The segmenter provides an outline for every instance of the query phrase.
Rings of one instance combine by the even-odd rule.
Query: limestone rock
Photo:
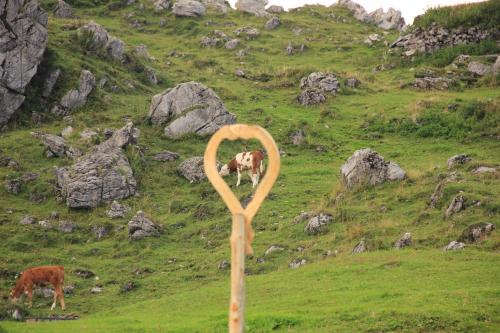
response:
[[[451,157],[447,160],[447,163],[448,169],[454,168],[454,167],[465,164],[471,161],[473,159],[466,154],[458,154]]]
[[[92,233],[97,240],[100,240],[108,235],[110,231],[108,227],[100,225],[94,225],[91,230]]]
[[[234,32],[236,35],[237,36],[245,36],[246,39],[251,40],[249,39],[254,39],[261,35],[258,29],[250,26],[245,26],[235,30]]]
[[[153,2],[154,8],[154,9],[156,13],[162,12],[170,8],[171,2],[168,0],[157,0]]]
[[[323,232],[323,226],[327,225],[329,223],[333,220],[333,216],[329,214],[319,213],[321,214],[316,215],[311,218],[307,224],[304,229],[304,233],[305,232],[309,234],[318,234],[322,232]]]
[[[334,94],[340,91],[340,84],[336,75],[332,73],[314,72],[305,77],[301,78],[300,87],[302,89],[319,89],[321,92]]]
[[[13,179],[11,180],[6,180],[5,183],[5,188],[8,193],[14,194],[18,194],[21,192],[22,188],[22,181],[19,179]]]
[[[138,240],[146,237],[159,236],[160,232],[160,227],[154,224],[150,219],[146,217],[143,211],[138,211],[131,221],[129,221],[128,226],[129,237],[133,240]]]
[[[124,59],[124,52],[125,46],[124,42],[117,38],[110,35],[104,27],[92,21],[91,21],[78,29],[77,34],[79,40],[83,43],[86,50],[91,51],[104,51],[107,56],[114,60],[121,61]]]
[[[217,95],[210,89],[200,83],[194,82],[188,82],[180,84],[153,97],[149,112],[149,119],[153,124],[162,125],[168,123],[165,129],[165,136],[172,138],[179,138],[187,134],[195,134],[199,136],[203,136],[212,134],[222,126],[236,123],[236,116],[226,110],[225,106]]]
[[[458,85],[457,81],[451,78],[443,77],[423,77],[421,78],[415,78],[413,82],[410,84],[413,88],[421,90],[447,90]]]
[[[265,0],[238,0],[235,5],[236,9],[240,11],[244,12],[258,16],[262,16],[264,17],[269,15],[265,8],[269,1]]]
[[[95,76],[91,72],[86,70],[82,70],[80,75],[78,88],[70,90],[63,96],[59,104],[55,106],[52,110],[53,113],[58,115],[67,116],[73,110],[86,104],[88,97],[94,88],[96,84]]]
[[[315,105],[323,103],[326,101],[326,98],[322,91],[318,89],[314,88],[310,89],[307,89],[303,90],[299,96],[297,98],[298,101],[301,105],[306,106]]]
[[[153,158],[155,161],[164,162],[168,162],[176,160],[180,157],[178,153],[168,151],[164,151],[155,155]]]
[[[465,199],[463,195],[459,194],[460,195],[455,196],[450,203],[445,213],[445,218],[447,219],[451,217],[453,215],[461,211],[466,207],[465,203]]]
[[[306,138],[305,133],[303,130],[296,130],[298,131],[293,131],[289,136],[289,138],[292,144],[297,146],[301,146],[304,142]]]
[[[54,14],[56,17],[63,18],[72,18],[73,16],[73,10],[71,6],[62,0],[58,0],[58,2],[54,10]]]
[[[57,183],[57,188],[60,193],[61,197],[65,199],[68,207],[73,208],[92,208],[96,207],[103,202],[126,198],[135,194],[137,185],[131,168],[127,158],[121,149],[130,143],[135,143],[139,135],[139,130],[134,127],[132,123],[129,123],[121,129],[116,131],[112,137],[94,148],[70,167],[64,167],[56,169]]]
[[[178,173],[184,177],[192,183],[200,182],[207,178],[204,169],[204,162],[203,157],[195,157],[189,158],[185,160],[178,166]],[[221,164],[217,163],[217,169],[220,169],[220,165]]]
[[[227,13],[231,10],[231,8],[226,0],[201,0],[201,1],[205,6],[206,8],[214,11],[217,12],[226,14]]]
[[[32,216],[30,215],[26,215],[18,222],[22,225],[31,225],[36,223],[36,219]]]
[[[267,12],[273,14],[280,14],[285,12],[284,8],[281,6],[276,5],[272,5],[266,9]]]
[[[386,181],[401,180],[406,177],[406,173],[400,166],[395,163],[386,161],[381,155],[369,148],[364,148],[366,149],[357,150],[347,161],[341,168],[341,173],[344,184],[345,184],[349,190],[359,186],[369,186],[378,184]]]
[[[394,248],[399,249],[401,249],[405,247],[411,246],[412,242],[412,237],[411,233],[407,232],[399,239],[394,243]]]
[[[50,73],[44,81],[43,89],[42,93],[42,97],[46,99],[47,98],[49,97],[52,92],[55,85],[61,73],[61,69],[56,69]]]
[[[458,240],[459,242],[472,243],[476,243],[488,237],[495,228],[495,225],[491,223],[483,223],[479,223],[473,224],[466,228],[461,235]]]
[[[374,19],[366,12],[365,8],[351,0],[339,0],[337,5],[343,6],[349,9],[357,20],[367,23],[371,23]]]
[[[496,173],[497,169],[493,167],[492,167],[481,166],[476,168],[470,173],[475,174],[479,174],[492,173]]]
[[[10,1],[0,0],[0,125],[6,124],[25,100],[25,89],[36,73],[46,48],[48,37],[47,27],[48,15],[40,6],[38,0]]]
[[[380,8],[369,14],[375,24],[380,28],[386,30],[396,29],[401,31],[405,26],[405,21],[400,11],[396,10],[392,7],[386,12],[381,8]]]
[[[365,242],[366,241],[362,240],[353,248],[352,253],[352,254],[356,254],[365,252],[367,251],[367,247]]]
[[[78,227],[76,223],[71,221],[61,220],[60,222],[59,220],[58,230],[64,233],[70,233],[74,232],[77,228]]]
[[[280,252],[285,250],[285,248],[279,245],[272,245],[266,250],[264,255],[267,256],[275,252]]]
[[[307,263],[306,259],[295,259],[290,262],[289,264],[289,268],[294,269],[296,269],[306,264]]]
[[[466,245],[463,242],[453,241],[448,244],[448,245],[443,248],[444,251],[451,251],[460,250],[464,248],[465,248]]]
[[[112,202],[112,203],[109,210],[106,211],[106,215],[111,218],[113,219],[118,218],[122,218],[130,211],[130,207],[127,206],[119,203],[116,200]]]
[[[149,53],[147,46],[143,44],[139,44],[134,48],[133,53],[137,56],[146,60],[154,60],[154,56],[153,58]]]
[[[47,157],[63,157],[68,155],[68,151],[69,147],[67,146],[65,141],[63,137],[55,135],[32,132],[32,136],[39,138],[42,142],[46,149],[45,153]]]
[[[467,70],[471,73],[477,76],[484,76],[490,74],[492,71],[492,66],[481,63],[479,62],[473,61],[468,64]]]
[[[228,49],[232,49],[236,48],[239,44],[239,39],[232,39],[228,41],[225,44],[225,48]]]
[[[176,16],[193,17],[200,17],[204,15],[206,10],[205,6],[201,2],[193,0],[177,0],[173,6],[172,11]]]
[[[351,77],[353,78],[348,78],[346,82],[347,87],[352,88],[356,88],[360,85],[360,81],[355,77]]]
[[[265,28],[269,30],[271,30],[275,29],[281,24],[280,19],[276,16],[272,16],[265,24]]]

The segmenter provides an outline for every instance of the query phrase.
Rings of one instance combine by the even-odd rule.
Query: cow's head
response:
[[[222,166],[219,172],[219,175],[223,177],[224,177],[230,174],[229,166],[226,164]]]

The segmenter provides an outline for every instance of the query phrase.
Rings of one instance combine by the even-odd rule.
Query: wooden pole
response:
[[[246,236],[245,233],[245,218],[243,214],[234,214],[232,222],[231,251],[231,297],[229,313],[229,333],[244,333],[244,320],[245,298],[245,245]]]

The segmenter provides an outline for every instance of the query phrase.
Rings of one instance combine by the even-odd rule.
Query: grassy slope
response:
[[[368,48],[361,40],[378,29],[353,21],[344,10],[314,7],[281,16],[284,24],[272,33],[264,30],[257,40],[242,42],[250,54],[240,62],[233,49],[200,49],[199,40],[215,28],[230,34],[237,28],[224,26],[223,22],[262,27],[264,20],[233,12],[227,18],[210,15],[201,19],[181,19],[167,14],[167,27],[157,27],[160,16],[152,13],[149,6],[141,14],[135,6],[103,14],[103,7],[79,9],[81,20],[94,19],[131,47],[143,42],[158,61],[150,64],[166,79],[160,88],[152,88],[138,83],[139,90],[116,94],[100,90],[82,111],[74,114],[74,129],[120,127],[126,115],[142,128],[141,145],[148,148],[144,162],[132,147],[127,151],[140,184],[141,197],[124,200],[133,210],[126,219],[109,221],[104,206],[91,211],[70,211],[51,196],[52,166],[72,163],[67,159],[45,159],[41,147],[29,134],[33,129],[26,117],[1,136],[0,149],[19,160],[25,171],[40,171],[42,177],[16,197],[0,190],[2,240],[0,258],[3,267],[13,271],[35,264],[63,263],[69,271],[83,266],[97,273],[105,291],[98,296],[89,294],[95,281],[84,281],[68,273],[67,282],[77,285],[76,295],[68,297],[69,309],[84,317],[77,322],[36,325],[40,331],[124,331],[150,331],[159,327],[158,331],[221,331],[225,325],[228,274],[217,271],[217,262],[228,257],[229,214],[208,183],[192,185],[175,174],[176,163],[164,164],[153,161],[151,155],[165,149],[179,152],[185,158],[203,153],[207,139],[164,140],[160,129],[149,126],[145,120],[152,94],[186,80],[201,81],[216,91],[231,111],[237,113],[239,122],[264,125],[287,152],[279,180],[253,223],[257,233],[254,248],[258,257],[273,243],[285,245],[286,251],[271,256],[263,265],[248,259],[249,271],[249,327],[256,332],[278,329],[294,331],[352,331],[353,324],[360,331],[412,331],[415,324],[422,331],[490,331],[499,326],[497,271],[499,237],[494,233],[490,239],[459,254],[443,254],[439,248],[456,238],[469,223],[486,221],[499,225],[498,212],[500,186],[497,176],[471,176],[471,165],[458,170],[462,180],[447,187],[437,209],[424,213],[426,203],[446,165],[446,158],[460,152],[470,153],[475,164],[500,164],[498,141],[485,136],[464,140],[393,135],[374,136],[362,128],[372,117],[410,117],[421,111],[418,106],[421,100],[442,104],[499,98],[496,90],[485,86],[461,91],[419,92],[398,89],[400,84],[411,79],[414,73],[404,66],[386,72],[372,72],[374,66],[388,61],[384,46]],[[340,188],[338,169],[355,149],[370,146],[408,171],[409,179],[399,183],[389,183],[365,191],[348,194],[342,204],[335,206],[332,199]],[[73,22],[51,18],[49,46],[52,56],[49,66],[62,66],[66,75],[54,98],[60,96],[74,80],[69,78],[84,65],[100,76],[106,74],[123,86],[123,80],[140,80],[138,75],[93,55],[83,55],[66,28]],[[355,74],[363,83],[363,88],[329,99],[325,106],[304,108],[295,104],[300,77],[316,70],[333,71],[345,78]],[[130,243],[124,226],[134,212],[141,208],[167,229],[160,238]],[[81,225],[81,232],[67,235],[18,225],[17,221],[27,212],[43,220],[54,210]],[[290,220],[302,210],[327,210],[336,216],[324,235],[310,236],[303,233],[303,225],[292,225]],[[462,211],[450,221],[443,221],[443,210],[459,189],[485,204]],[[296,147],[287,144],[287,133],[298,126],[305,126],[310,146]],[[413,233],[415,251],[385,251],[405,231]],[[88,233],[91,225],[108,222],[115,227],[111,236],[97,243]],[[377,252],[355,257],[348,255],[354,244],[364,236]],[[151,23],[141,31],[131,29],[123,17],[132,10]],[[286,56],[284,50],[289,41],[309,46],[303,55]],[[271,76],[269,81],[234,78],[233,71],[241,66],[253,77]],[[67,125],[56,119],[45,122],[39,130],[56,133]],[[314,263],[295,271],[287,268],[289,261],[300,256]],[[223,146],[221,161],[243,148],[242,142]],[[42,205],[29,202],[29,192],[45,192],[48,198]],[[37,299],[32,314],[47,314],[49,300]],[[134,279],[140,287],[127,295],[119,292],[120,285]],[[32,325],[1,323],[7,332],[30,330]],[[152,268],[153,273],[138,277],[131,272],[135,268]],[[1,277],[1,293],[5,296],[13,280]],[[324,251],[338,249],[339,258],[322,260]],[[6,179],[20,174],[0,167],[0,178]],[[349,20],[346,25],[328,17],[330,11]],[[172,49],[185,53],[181,58],[165,56]],[[290,30],[298,25],[307,31],[296,37]],[[248,182],[236,192],[241,196],[251,191]],[[314,151],[318,143],[329,149],[321,154]],[[386,262],[402,263],[393,269],[384,269]],[[207,212],[204,219],[194,218],[199,212]],[[74,135],[72,142],[86,148]],[[461,297],[461,303],[446,300]]]

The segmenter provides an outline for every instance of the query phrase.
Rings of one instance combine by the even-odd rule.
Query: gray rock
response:
[[[54,290],[52,288],[46,287],[38,287],[34,290],[34,294],[38,296],[41,296],[45,298],[52,298],[54,294]]]
[[[200,43],[201,43],[203,47],[216,47],[221,43],[221,39],[220,39],[216,37],[205,36],[201,39]]]
[[[75,286],[73,285],[67,285],[63,287],[63,291],[65,295],[73,295],[75,290]]]
[[[177,0],[173,6],[172,11],[176,16],[193,17],[200,17],[204,15],[206,10],[205,6],[201,2],[193,0]]]
[[[42,97],[46,99],[50,96],[57,81],[61,73],[61,69],[56,69],[49,74],[44,81],[43,89],[42,93]]]
[[[366,23],[370,23],[373,22],[373,19],[366,11],[362,6],[350,0],[339,0],[337,5],[342,6],[348,8],[352,13],[354,17],[358,20]]]
[[[464,243],[456,241],[453,241],[448,244],[448,245],[443,248],[444,251],[451,251],[460,250],[464,248],[465,248],[466,245]]]
[[[347,87],[352,88],[356,88],[360,85],[360,81],[357,78],[353,77],[352,78],[348,78],[346,82]]]
[[[264,255],[267,256],[275,252],[280,252],[285,250],[285,248],[279,245],[272,245],[266,250]]]
[[[411,87],[421,90],[447,90],[458,85],[457,81],[451,78],[443,77],[423,77],[421,78],[415,78],[413,82],[410,83]]]
[[[160,232],[160,227],[153,223],[150,219],[146,217],[143,211],[138,211],[131,221],[129,221],[128,226],[129,237],[133,240],[138,240],[146,237],[159,236]]]
[[[470,173],[475,174],[479,174],[492,173],[496,173],[497,169],[493,167],[492,167],[481,166],[476,168]]]
[[[107,227],[102,225],[95,225],[93,226],[92,227],[92,233],[97,240],[100,240],[109,235],[110,228]]]
[[[437,184],[433,193],[430,198],[429,207],[430,208],[434,208],[438,201],[440,200],[444,193],[444,187],[447,183],[455,181],[457,179],[457,175],[456,172],[452,172],[449,174]]]
[[[40,220],[42,221],[38,221],[38,225],[43,228],[48,229],[52,228],[52,223],[50,221],[44,220]]]
[[[302,211],[299,215],[296,216],[292,222],[293,225],[298,224],[303,222],[309,219],[313,215],[309,212]]]
[[[481,63],[479,62],[473,61],[468,64],[467,70],[471,73],[478,76],[484,76],[490,74],[492,71],[492,66]]]
[[[124,59],[125,49],[125,43],[121,40],[117,38],[113,37],[110,36],[106,45],[105,49],[108,56],[112,59],[117,61],[121,61]]]
[[[75,275],[79,277],[87,279],[95,276],[95,273],[89,270],[83,269],[75,269],[74,272]]]
[[[235,72],[235,76],[244,78],[245,76],[246,78],[246,74],[244,70],[242,69],[236,69]]]
[[[24,182],[30,182],[35,180],[38,179],[39,175],[38,173],[32,172],[25,172],[20,178],[21,181]]]
[[[48,15],[39,5],[38,0],[10,1],[0,0],[0,126],[8,122],[13,114],[23,104],[25,89],[36,73],[46,48],[48,37],[47,27]]]
[[[239,44],[239,39],[232,39],[228,41],[225,44],[225,48],[228,49],[235,49]]]
[[[462,55],[458,55],[453,62],[453,66],[454,64],[458,69],[458,67],[462,67],[469,64],[470,60],[470,56],[468,55],[460,54]]]
[[[319,89],[321,92],[334,94],[340,91],[340,84],[336,75],[332,73],[314,72],[305,77],[301,79],[300,86],[301,89]]]
[[[148,67],[146,67],[144,71],[145,74],[148,82],[152,85],[158,85],[159,81],[159,80],[156,73],[152,68]]]
[[[323,232],[323,226],[324,226],[331,222],[333,219],[332,215],[328,214],[321,213],[317,215],[316,215],[311,218],[307,224],[304,229],[304,233],[305,232],[312,235],[313,234],[318,234],[322,232]]]
[[[228,270],[230,267],[231,266],[229,261],[225,260],[221,260],[218,265],[218,270]]]
[[[471,161],[472,159],[466,154],[458,154],[451,157],[447,160],[447,163],[448,169],[454,168],[454,167],[465,164]]]
[[[168,0],[155,0],[153,6],[154,4],[154,11],[157,13],[165,11],[170,8],[171,4],[172,3]]]
[[[103,136],[107,139],[111,138],[113,135],[115,131],[115,129],[109,128],[105,128],[103,131]]]
[[[158,125],[169,123],[165,129],[165,135],[169,138],[179,138],[187,134],[195,134],[199,136],[203,136],[212,134],[224,125],[233,124],[236,122],[236,116],[226,110],[225,106],[217,95],[210,89],[200,83],[192,82],[188,82],[180,84],[153,97],[148,116],[151,122]]]
[[[384,38],[378,34],[370,34],[364,41],[364,43],[370,45],[370,46],[374,44],[373,43],[381,41]]]
[[[77,34],[79,40],[85,42],[85,48],[90,51],[97,51],[105,48],[107,44],[110,37],[106,29],[99,24],[91,21],[78,29]]]
[[[462,233],[458,240],[459,242],[470,243],[476,243],[483,240],[490,235],[493,230],[495,229],[495,225],[491,223],[485,223],[481,222],[483,223],[478,223],[468,226]]]
[[[272,5],[266,9],[267,12],[273,14],[277,14],[284,13],[285,11],[283,7],[281,6],[276,5]]]
[[[138,57],[142,58],[146,60],[154,60],[154,59],[149,53],[147,46],[143,44],[139,44],[134,48],[133,53]]]
[[[258,38],[256,37],[260,36],[260,33],[258,29],[250,26],[245,26],[235,30],[234,32],[236,35],[237,36],[246,36],[244,37],[248,40]]]
[[[18,194],[21,192],[22,188],[22,183],[20,179],[13,179],[11,180],[6,180],[5,183],[5,188],[8,193],[14,194]]]
[[[11,313],[12,320],[13,319],[18,321],[22,321],[24,318],[24,316],[22,312],[19,308],[15,308]]]
[[[287,54],[288,55],[292,55],[294,52],[294,48],[291,42],[289,42],[285,50]]]
[[[205,6],[206,8],[214,11],[217,12],[226,14],[227,13],[231,10],[231,8],[226,0],[201,0],[201,1]]]
[[[178,153],[173,152],[169,151],[162,151],[154,156],[153,159],[156,161],[164,162],[168,162],[176,160],[180,157]]]
[[[401,180],[406,177],[405,171],[399,167],[396,163],[384,161],[386,160],[376,152],[368,148],[364,148],[355,152],[341,168],[341,175],[344,183],[348,189],[359,187],[375,185],[386,181]]]
[[[58,230],[64,233],[71,233],[75,231],[78,227],[78,226],[75,222],[71,221],[61,220],[60,222],[59,220]]]
[[[30,215],[26,215],[18,222],[22,225],[31,225],[36,223],[36,219],[32,216]]]
[[[281,24],[280,19],[276,16],[272,16],[265,24],[265,28],[271,30],[275,29]]]
[[[103,293],[101,292],[103,291],[101,286],[96,286],[92,287],[92,288],[90,292],[93,294]]]
[[[399,249],[401,249],[412,245],[412,237],[411,233],[407,232],[399,239],[394,243],[394,248]]]
[[[65,141],[63,137],[55,135],[32,132],[32,136],[41,139],[42,143],[46,148],[45,153],[47,157],[62,157],[66,156],[68,148]]]
[[[297,146],[301,146],[305,141],[306,139],[305,132],[302,130],[296,130],[298,131],[294,131],[289,135],[289,139],[293,145]]]
[[[74,130],[72,126],[66,126],[61,132],[61,136],[65,139],[69,138],[72,134],[73,134]]]
[[[296,269],[306,264],[307,263],[306,259],[293,259],[289,264],[289,268],[294,269]]]
[[[58,0],[58,2],[54,10],[54,14],[56,17],[63,18],[73,18],[73,10],[71,6],[62,0]]]
[[[449,218],[453,215],[461,211],[466,208],[464,195],[460,194],[456,196],[455,196],[450,203],[445,213],[445,219]]]
[[[303,90],[299,96],[297,98],[298,101],[301,105],[306,106],[315,105],[323,103],[326,101],[326,98],[322,91],[318,89],[314,88],[310,88]]]
[[[365,252],[367,251],[367,247],[365,242],[366,241],[362,240],[353,248],[352,253],[352,254],[356,254]]]
[[[59,115],[66,116],[73,110],[86,104],[87,98],[94,88],[96,84],[96,81],[94,76],[91,72],[86,70],[82,70],[80,75],[78,88],[70,90],[63,96],[59,104],[55,106],[52,110],[53,113]]]
[[[139,135],[139,130],[130,122],[121,129],[116,131],[112,137],[94,148],[70,167],[64,167],[56,169],[57,183],[57,187],[61,197],[66,199],[67,206],[71,208],[93,208],[98,206],[102,202],[123,199],[135,194],[137,185],[131,168],[127,158],[121,149],[130,143],[135,143]]]
[[[390,7],[386,13],[381,7],[373,12],[372,11],[369,15],[374,23],[380,28],[386,30],[396,29],[401,31],[405,26],[405,21],[402,16],[401,11],[396,10]]]
[[[115,199],[110,206],[110,209],[106,211],[106,215],[111,218],[113,219],[118,218],[123,218],[130,211],[130,207],[118,203]]]
[[[204,169],[204,162],[203,157],[194,157],[184,160],[178,167],[178,173],[184,177],[192,183],[196,183],[204,180],[207,178]],[[220,169],[220,163],[217,162],[217,169]]]
[[[235,4],[236,10],[240,11],[258,16],[262,17],[266,17],[270,14],[265,10],[266,5],[268,4],[268,0],[238,0]]]

